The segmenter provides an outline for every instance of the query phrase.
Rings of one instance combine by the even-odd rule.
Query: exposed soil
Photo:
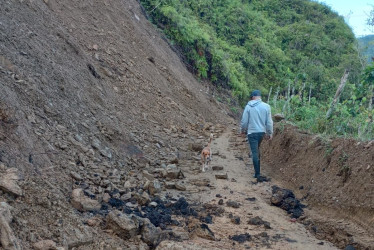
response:
[[[3,0],[0,6],[0,249],[151,249],[240,249],[249,248],[296,249],[333,249],[350,245],[362,249],[373,249],[374,200],[373,195],[374,143],[343,140],[328,141],[320,137],[300,133],[294,128],[279,124],[274,140],[263,144],[263,170],[267,178],[257,183],[253,178],[246,140],[236,135],[237,126],[228,107],[214,98],[220,94],[208,83],[200,82],[190,73],[164,37],[149,23],[136,0],[110,1]],[[289,213],[271,204],[273,185],[292,190],[295,194],[283,208],[294,208],[298,205],[307,205],[302,214]],[[214,133],[212,170],[201,174],[199,156],[201,148],[206,145],[210,133]],[[117,220],[132,221],[134,228],[127,228]]]
[[[281,123],[277,126],[274,138],[271,142],[266,141],[263,145],[263,159],[267,164],[264,170],[266,174],[274,179],[280,186],[294,190],[298,198],[302,200],[310,209],[306,210],[306,215],[311,219],[306,225],[315,232],[317,237],[327,239],[333,242],[339,247],[343,248],[350,244],[361,249],[374,249],[374,194],[373,190],[374,184],[374,141],[360,142],[348,139],[329,139],[323,136],[311,135],[297,129],[286,123]]]

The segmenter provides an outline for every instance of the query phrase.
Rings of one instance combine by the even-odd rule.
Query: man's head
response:
[[[256,90],[252,91],[252,92],[250,96],[251,99],[253,100],[261,98],[261,94],[260,90]]]

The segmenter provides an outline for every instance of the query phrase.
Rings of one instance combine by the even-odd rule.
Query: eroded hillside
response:
[[[129,183],[129,170],[150,166],[159,166],[176,158],[185,145],[202,131],[207,122],[225,123],[224,108],[219,106],[207,91],[184,67],[179,58],[145,18],[138,3],[134,1],[2,1],[0,11],[0,63],[1,84],[0,97],[0,161],[3,181],[14,187],[9,188],[2,186],[1,201],[6,202],[14,208],[14,221],[11,226],[20,245],[30,250],[31,244],[43,239],[52,239],[61,246],[70,246],[95,243],[95,231],[84,223],[84,218],[70,204],[72,189],[81,188],[97,200],[102,200],[103,193],[121,190],[121,195],[138,185],[136,181]]]

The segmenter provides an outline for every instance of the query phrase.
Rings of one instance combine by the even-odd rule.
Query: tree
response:
[[[371,10],[367,19],[367,25],[368,25],[370,30],[373,32],[374,32],[374,6],[372,6],[372,10]]]

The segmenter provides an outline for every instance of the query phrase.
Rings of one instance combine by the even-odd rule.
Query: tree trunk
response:
[[[271,86],[268,96],[267,103],[269,103],[270,98],[272,91],[272,86]]]
[[[310,84],[309,94],[308,101],[308,102],[310,106],[311,98],[312,88],[312,84]]]
[[[349,70],[346,69],[344,73],[339,86],[337,90],[333,100],[328,111],[326,115],[326,119],[328,119],[330,118],[332,113],[334,110],[335,106],[338,101],[341,94],[343,90],[349,75]]]

